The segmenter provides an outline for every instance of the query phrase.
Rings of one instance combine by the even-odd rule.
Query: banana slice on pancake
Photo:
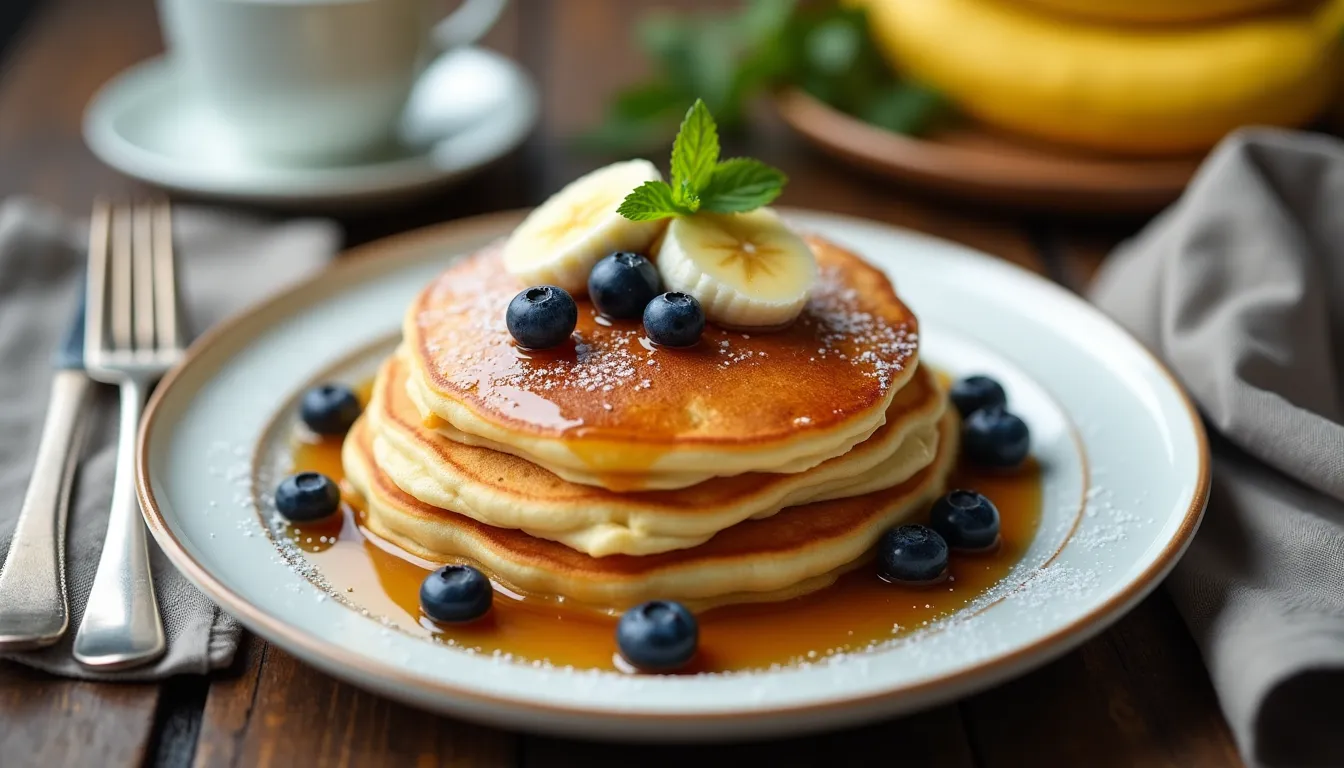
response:
[[[552,284],[576,294],[585,293],[589,273],[596,262],[614,251],[645,252],[666,225],[664,221],[630,221],[616,212],[627,193],[645,182],[662,179],[654,164],[644,160],[629,160],[605,166],[573,181],[532,212],[514,231],[503,246],[503,258],[506,269],[529,284]]]
[[[803,309],[817,276],[816,258],[807,244],[785,224],[776,212],[766,207],[746,213],[732,214],[701,213],[675,218],[668,227],[657,252],[657,265],[666,289],[690,294],[700,302],[709,320],[721,326],[737,329],[775,329],[789,325]]]

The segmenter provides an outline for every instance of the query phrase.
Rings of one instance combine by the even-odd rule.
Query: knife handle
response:
[[[65,531],[71,484],[81,450],[87,420],[80,418],[92,382],[82,370],[59,370],[53,379],[49,409],[39,442],[35,464],[7,556],[0,570],[0,651],[13,651],[44,647],[56,643],[66,631],[69,613],[64,570]]]

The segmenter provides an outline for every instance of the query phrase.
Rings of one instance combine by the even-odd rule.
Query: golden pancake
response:
[[[575,338],[557,349],[533,352],[517,349],[505,326],[506,305],[525,286],[503,269],[498,245],[459,261],[431,283],[410,306],[404,322],[404,337],[409,359],[408,390],[426,424],[457,441],[490,448],[525,458],[571,482],[623,491],[688,487],[710,478],[754,472],[798,473],[844,453],[878,429],[893,398],[917,368],[917,323],[884,274],[847,251],[818,238],[808,238],[818,261],[819,277],[805,310],[791,326],[778,332],[746,334],[709,326],[699,344],[687,349],[658,349],[644,338],[639,321],[606,321],[581,297]]]
[[[554,596],[613,611],[653,598],[680,600],[696,608],[727,602],[779,600],[828,585],[836,575],[863,558],[884,531],[926,505],[942,491],[956,458],[958,421],[954,409],[947,409],[938,426],[936,456],[931,464],[894,488],[858,496],[792,507],[763,520],[740,522],[696,547],[654,555],[591,557],[557,542],[537,538],[517,530],[492,527],[456,513],[425,504],[403,492],[375,466],[367,418],[359,421],[342,447],[348,482],[362,497],[365,524],[375,534],[416,555],[438,562],[468,561],[480,566],[506,587],[531,595]]]
[[[933,461],[937,422],[946,407],[946,395],[929,372],[921,368],[891,401],[883,427],[850,451],[798,474],[751,473],[711,479],[684,489],[622,493],[569,482],[525,460],[492,450],[458,443],[424,426],[405,388],[407,363],[398,354],[387,361],[380,372],[366,413],[376,467],[403,491],[427,505],[448,509],[492,526],[520,529],[533,536],[557,541],[591,556],[644,555],[696,546],[720,531],[748,519],[766,518],[789,506],[882,490],[903,482]]]

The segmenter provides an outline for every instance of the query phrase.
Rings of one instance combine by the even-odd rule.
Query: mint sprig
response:
[[[751,158],[735,158],[719,162],[720,149],[717,128],[709,108],[698,98],[685,115],[673,144],[671,163],[671,183],[650,180],[628,194],[618,209],[618,213],[630,220],[645,221],[694,214],[701,210],[717,213],[737,213],[750,211],[770,203],[781,193],[788,178],[779,170]]]

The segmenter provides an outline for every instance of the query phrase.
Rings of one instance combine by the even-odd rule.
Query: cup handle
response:
[[[507,4],[507,0],[464,0],[461,6],[437,24],[433,29],[432,38],[436,46],[442,50],[447,50],[475,43],[495,25]]]

